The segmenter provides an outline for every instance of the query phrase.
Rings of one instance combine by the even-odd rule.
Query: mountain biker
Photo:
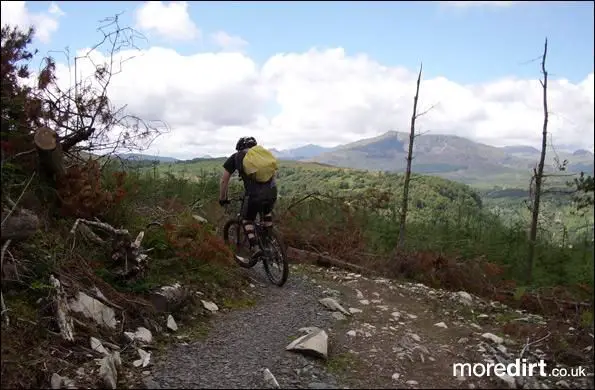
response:
[[[235,148],[236,152],[229,157],[223,165],[224,171],[220,183],[219,205],[223,206],[230,203],[227,196],[229,181],[233,173],[237,170],[243,182],[245,193],[245,197],[241,213],[242,223],[249,240],[251,256],[254,259],[261,255],[261,251],[254,233],[254,223],[257,214],[260,214],[263,224],[267,230],[272,228],[273,224],[272,212],[277,198],[277,188],[274,176],[266,182],[258,182],[245,173],[242,163],[249,149],[257,145],[257,140],[253,137],[243,137],[238,140]]]

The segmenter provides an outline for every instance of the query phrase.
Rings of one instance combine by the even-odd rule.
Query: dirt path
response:
[[[505,380],[497,377],[453,377],[453,363],[513,361],[519,355],[525,343],[502,333],[502,322],[518,322],[542,331],[548,325],[543,319],[480,301],[476,298],[427,288],[421,285],[379,279],[375,280],[346,272],[306,266],[293,267],[288,284],[281,289],[269,285],[259,266],[247,271],[256,281],[252,292],[260,296],[255,306],[215,315],[213,328],[206,339],[175,347],[158,360],[147,383],[164,388],[254,388],[271,387],[264,379],[263,370],[268,367],[282,388],[505,388],[514,387],[547,388],[592,388],[593,376],[581,378],[521,378]],[[328,359],[324,361],[284,350],[286,346],[300,334],[299,328],[317,326],[329,334]],[[358,309],[344,319],[317,302],[324,297],[332,297],[346,308]],[[547,359],[547,340],[526,350],[523,356],[530,358],[541,354]],[[490,333],[503,339],[487,340],[485,333]],[[592,360],[586,372],[593,373]],[[533,340],[540,338],[536,331]]]

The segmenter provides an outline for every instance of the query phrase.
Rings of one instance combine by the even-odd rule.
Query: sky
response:
[[[33,46],[42,54],[56,57],[59,82],[67,88],[74,82],[63,50],[81,55],[103,38],[97,28],[101,19],[119,14],[120,25],[134,28],[147,39],[135,39],[137,49],[115,54],[129,59],[110,83],[108,94],[114,104],[126,107],[127,112],[145,119],[166,121],[168,128],[145,152],[186,159],[205,155],[220,156],[232,153],[238,136],[251,135],[268,148],[285,149],[310,144],[334,146],[382,134],[389,130],[408,131],[418,68],[424,62],[419,104],[421,110],[434,107],[417,121],[419,130],[433,134],[454,134],[494,146],[515,145],[540,146],[543,114],[539,59],[546,35],[549,43],[547,65],[550,77],[548,93],[552,142],[560,148],[594,150],[594,2],[512,2],[508,1],[426,2],[103,2],[31,2],[1,2],[1,22],[24,27],[33,25],[37,31]],[[90,54],[95,62],[109,60],[109,49],[105,44]],[[92,74],[91,62],[79,63],[78,68],[83,77]]]

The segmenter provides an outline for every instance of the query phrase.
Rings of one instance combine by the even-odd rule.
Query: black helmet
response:
[[[253,137],[243,137],[238,140],[238,141],[236,145],[236,151],[240,151],[249,148],[253,147],[257,145],[257,140]]]

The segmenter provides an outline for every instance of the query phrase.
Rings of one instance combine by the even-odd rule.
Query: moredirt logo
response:
[[[553,368],[548,374],[547,364],[544,360],[530,363],[525,358],[521,359],[517,358],[515,361],[507,364],[501,363],[453,363],[453,376],[469,376],[481,377],[494,375],[499,377],[506,375],[512,377],[525,376],[558,377],[586,377],[586,372],[584,367],[577,367],[569,369],[565,368]]]

